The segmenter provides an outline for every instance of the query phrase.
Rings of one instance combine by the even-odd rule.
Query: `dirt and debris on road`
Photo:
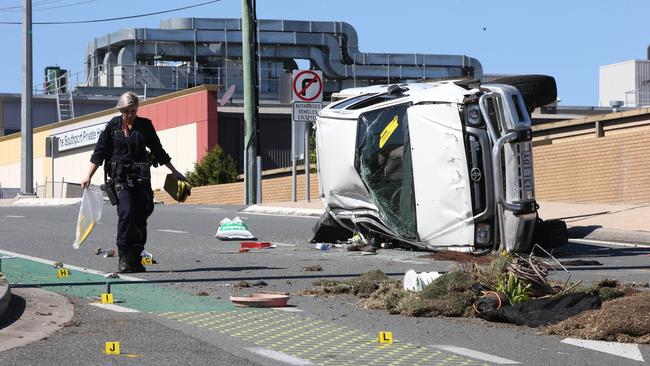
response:
[[[504,287],[517,271],[512,271],[512,265],[520,265],[519,270],[526,269],[521,257],[516,258],[505,256],[494,255],[489,257],[489,264],[480,265],[470,262],[459,263],[457,269],[439,277],[419,292],[405,290],[401,280],[391,280],[380,270],[367,272],[356,278],[344,280],[319,279],[312,283],[316,288],[304,291],[303,295],[330,296],[349,294],[359,297],[358,306],[370,309],[384,310],[391,314],[419,317],[474,317],[478,314],[475,305],[486,293],[501,290],[500,294],[505,296],[504,306],[515,304],[514,297],[526,294],[519,303],[525,302],[529,299],[550,299],[572,293],[602,297],[602,307],[597,310],[584,310],[576,315],[568,314],[569,319],[559,317],[556,324],[538,329],[547,334],[557,334],[579,338],[625,342],[650,343],[650,291],[642,290],[643,285],[621,283],[616,280],[606,278],[589,287],[566,283],[559,285],[550,281],[546,287],[557,291],[552,294],[536,295],[533,287],[526,283],[525,275],[518,279],[521,284],[509,289]],[[536,258],[528,258],[527,263],[535,264]],[[630,317],[624,314],[635,314]]]
[[[431,259],[441,261],[453,261],[461,263],[474,263],[478,265],[488,264],[492,262],[494,256],[490,255],[485,255],[479,256],[469,253],[458,252],[452,251],[441,251],[421,256],[417,258],[426,259]]]
[[[320,288],[306,291],[308,295],[323,295],[352,294],[360,297],[359,306],[366,308],[387,310],[390,314],[400,314],[408,316],[469,316],[471,312],[471,304],[479,297],[479,290],[473,287],[475,282],[470,275],[464,272],[452,272],[439,278],[428,286],[420,293],[416,293],[404,290],[400,281],[390,280],[382,271],[376,270],[362,274],[359,278],[341,281],[331,280],[317,280],[312,283]]]
[[[604,302],[601,309],[588,311],[558,323],[542,329],[543,334],[552,334],[583,339],[646,344],[650,344],[650,292],[639,292],[631,296],[627,296]]]

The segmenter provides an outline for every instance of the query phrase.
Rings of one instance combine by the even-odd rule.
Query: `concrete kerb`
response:
[[[10,284],[2,279],[0,282],[0,320],[3,320],[6,312],[9,306],[11,299],[11,291]]]
[[[81,202],[81,198],[20,198],[11,203],[12,206],[58,206],[73,205]]]
[[[252,205],[241,211],[247,213],[267,214],[276,215],[308,216],[319,217],[323,214],[324,210],[323,209],[292,207],[264,206],[265,205]]]
[[[580,226],[569,226],[568,229],[570,239],[582,239],[595,241],[608,242],[622,243],[630,245],[636,245],[642,247],[646,247],[650,248],[650,232],[645,231],[623,230],[600,228],[593,230]]]

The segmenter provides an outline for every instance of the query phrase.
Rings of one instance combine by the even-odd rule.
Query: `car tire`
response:
[[[560,247],[568,244],[568,232],[566,224],[564,221],[555,219],[551,220],[544,220],[538,219],[535,225],[533,236],[533,242],[545,249],[550,249]]]
[[[531,113],[536,108],[555,102],[557,98],[557,88],[555,79],[553,77],[545,75],[520,75],[516,76],[499,78],[488,83],[491,84],[504,84],[511,85],[518,89],[526,105],[528,112]]]

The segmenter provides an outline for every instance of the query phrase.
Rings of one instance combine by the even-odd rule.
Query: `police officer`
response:
[[[89,187],[92,176],[104,161],[107,176],[117,199],[117,209],[118,219],[116,243],[119,255],[118,273],[146,272],[141,262],[141,256],[147,237],[146,227],[148,218],[154,210],[153,195],[150,179],[149,153],[154,161],[169,168],[174,176],[182,181],[187,179],[171,164],[171,159],[162,146],[151,120],[137,116],[138,106],[138,96],[131,92],[126,92],[120,97],[116,107],[121,114],[111,119],[100,135],[90,160],[90,165],[87,176],[81,182],[82,187]]]

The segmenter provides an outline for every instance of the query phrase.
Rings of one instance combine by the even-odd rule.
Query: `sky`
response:
[[[325,0],[257,0],[257,19],[341,21],[351,24],[357,30],[360,52],[395,53],[462,54],[479,59],[486,74],[546,74],[556,78],[561,106],[593,106],[598,104],[598,75],[600,66],[636,59],[646,59],[650,36],[647,17],[650,12],[650,0],[547,0],[543,1],[459,0]],[[126,20],[68,25],[33,25],[33,79],[35,84],[42,81],[45,66],[59,66],[73,73],[84,71],[84,57],[87,45],[93,39],[124,28],[158,28],[161,20],[178,17],[240,18],[242,0],[223,0],[186,10]],[[167,10],[201,3],[207,0],[144,1],[140,0],[33,0],[33,22],[93,20],[142,14]],[[22,25],[0,24],[0,32],[4,54],[0,60],[0,93],[21,93]],[[22,22],[22,0],[0,0],[0,22]]]

